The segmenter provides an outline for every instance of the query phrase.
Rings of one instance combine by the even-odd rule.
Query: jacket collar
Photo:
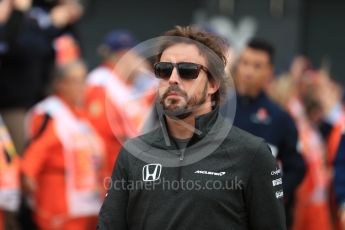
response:
[[[261,92],[255,97],[244,96],[238,95],[237,98],[239,103],[243,105],[247,105],[255,103],[259,101],[265,100],[266,96],[265,92],[261,91],[263,92]]]
[[[217,107],[210,112],[199,116],[195,118],[195,131],[190,141],[189,142],[188,146],[192,145],[200,140],[207,135],[208,131],[209,132],[216,121],[219,114],[219,107]],[[163,149],[174,150],[178,149],[177,145],[176,145],[173,137],[171,136],[167,125],[165,115],[161,120],[160,124],[160,128],[155,132],[154,139],[152,144]]]

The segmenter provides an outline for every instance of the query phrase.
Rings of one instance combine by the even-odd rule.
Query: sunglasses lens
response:
[[[186,79],[195,79],[197,78],[199,74],[199,70],[200,70],[198,65],[193,63],[179,63],[178,66],[178,71],[181,78]]]
[[[162,79],[170,77],[174,67],[172,63],[162,62],[158,62],[160,63],[156,63],[154,67],[155,74],[157,78],[162,78]]]

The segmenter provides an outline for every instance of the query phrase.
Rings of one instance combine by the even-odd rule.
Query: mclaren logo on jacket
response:
[[[198,170],[193,173],[198,174],[211,175],[218,176],[222,176],[226,174],[226,172],[213,172],[201,170]]]

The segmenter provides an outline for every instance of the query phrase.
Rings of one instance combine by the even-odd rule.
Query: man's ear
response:
[[[271,64],[270,64],[267,75],[266,81],[269,82],[273,79],[274,75],[274,66]]]
[[[208,82],[208,93],[209,95],[213,95],[216,91],[217,92],[220,87],[220,83],[219,81],[212,78],[210,78]]]

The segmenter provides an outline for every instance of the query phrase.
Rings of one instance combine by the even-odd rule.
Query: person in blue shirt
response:
[[[272,154],[280,161],[283,172],[283,183],[287,221],[287,225],[290,226],[292,222],[292,213],[294,192],[303,179],[305,172],[305,164],[301,154],[298,152],[298,136],[296,127],[291,117],[265,95],[265,89],[270,79],[273,75],[274,67],[273,61],[274,51],[273,47],[265,41],[257,39],[252,39],[240,55],[234,73],[234,77],[237,94],[237,102],[236,115],[234,121],[234,125],[266,140],[270,145]]]

